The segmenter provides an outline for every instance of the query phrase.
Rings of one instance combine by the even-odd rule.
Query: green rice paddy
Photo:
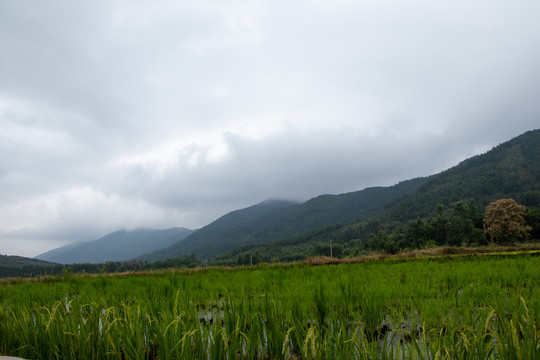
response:
[[[370,261],[362,263],[313,266],[304,264],[249,267],[233,269],[213,268],[188,271],[173,270],[156,273],[129,274],[122,276],[66,276],[0,282],[0,354],[34,359],[380,359],[410,358],[415,359],[540,359],[540,258],[535,254],[497,256],[477,256],[396,261]]]

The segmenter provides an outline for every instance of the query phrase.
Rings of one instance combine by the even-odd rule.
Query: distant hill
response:
[[[276,200],[269,200],[256,205],[229,213],[169,247],[151,254],[145,255],[139,259],[154,261],[194,254],[201,259],[207,259],[242,246],[259,244],[327,226],[342,223],[349,223],[374,214],[384,208],[385,204],[403,195],[415,190],[427,181],[424,177],[399,183],[389,187],[376,187],[340,195],[322,195],[301,204],[288,201]]]
[[[63,264],[82,263],[104,263],[108,261],[123,261],[136,258],[143,254],[152,252],[166,247],[191,234],[193,230],[182,228],[170,228],[172,229],[160,230],[140,229],[131,231],[121,230],[111,233],[97,240],[83,243],[77,243],[58,248],[39,255],[35,258],[41,260],[50,261]]]
[[[18,256],[0,255],[0,266],[5,267],[20,267],[28,265],[54,265],[54,263],[37,259],[29,258]]]
[[[20,277],[23,273],[25,277],[26,276],[31,276],[37,273],[41,273],[46,272],[50,268],[56,266],[56,264],[36,259],[17,256],[0,255],[0,278],[13,277]],[[37,272],[36,269],[40,269]]]

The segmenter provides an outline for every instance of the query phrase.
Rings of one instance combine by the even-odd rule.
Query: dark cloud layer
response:
[[[235,1],[231,2],[121,1],[66,1],[0,1],[0,215],[0,253],[32,255],[69,242],[92,239],[122,227],[202,226],[228,211],[270,198],[305,200],[318,194],[348,192],[375,185],[390,185],[405,179],[435,173],[537,126],[540,113],[540,30],[537,19],[540,3],[534,0],[465,2],[390,1]]]

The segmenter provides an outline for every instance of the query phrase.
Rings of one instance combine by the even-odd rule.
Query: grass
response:
[[[536,254],[510,254],[502,256],[428,257],[376,260],[320,266],[305,264],[261,266],[232,269],[211,268],[185,271],[167,271],[117,276],[70,276],[0,282],[0,354],[35,359],[207,359],[339,359],[408,358],[527,359],[540,358],[540,259]]]

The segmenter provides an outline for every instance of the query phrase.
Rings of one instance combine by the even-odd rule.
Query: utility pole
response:
[[[252,268],[253,265],[252,256],[250,253],[250,265]]]
[[[330,257],[333,258],[332,243],[332,239],[330,239]]]

